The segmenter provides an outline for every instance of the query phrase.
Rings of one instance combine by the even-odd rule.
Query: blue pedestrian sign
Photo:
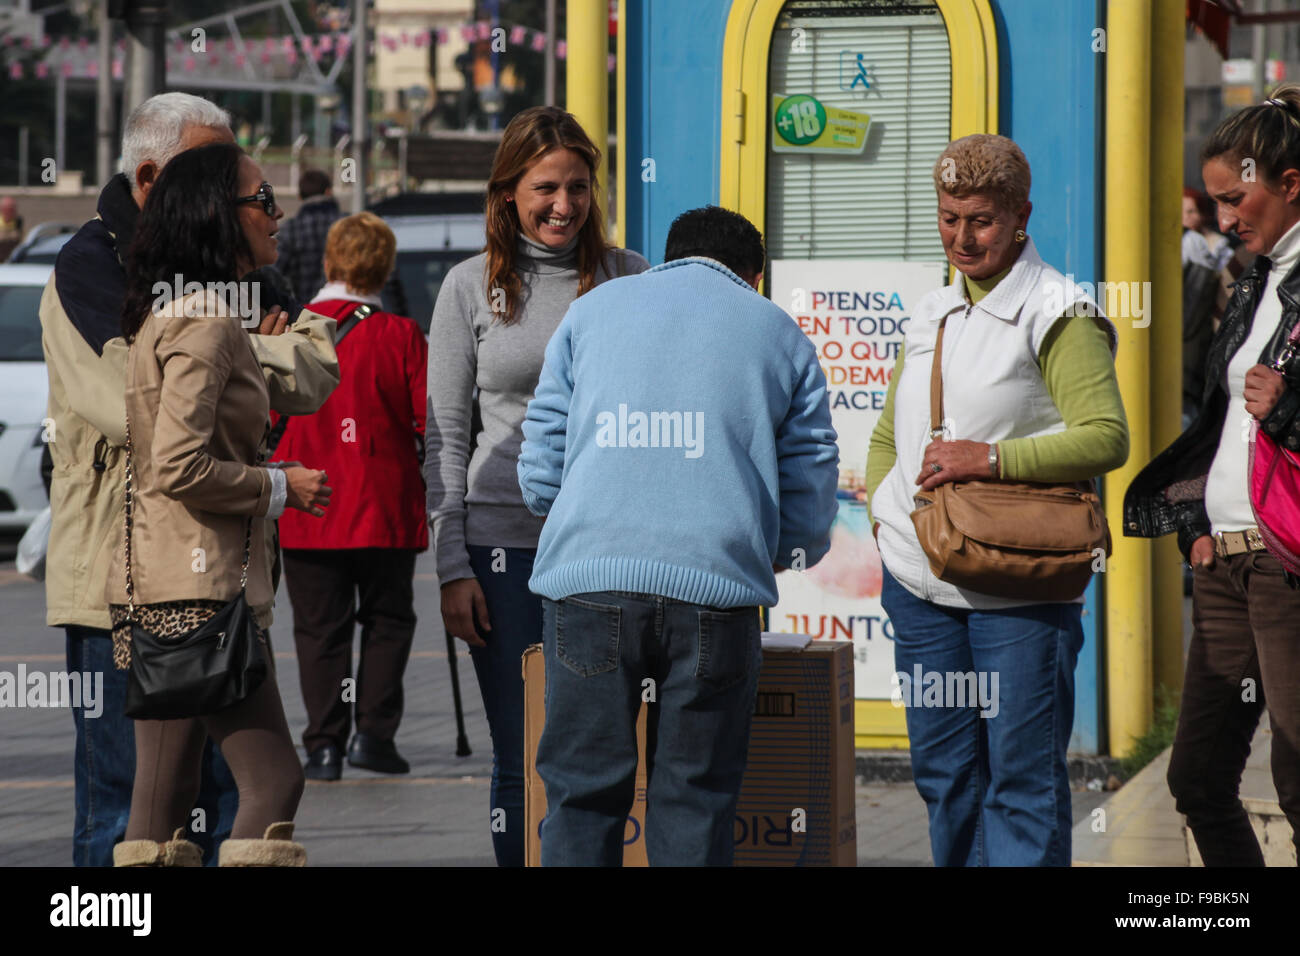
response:
[[[861,91],[865,92],[871,89],[871,85],[865,60],[866,54],[849,50],[845,50],[840,52],[840,88],[847,91]]]

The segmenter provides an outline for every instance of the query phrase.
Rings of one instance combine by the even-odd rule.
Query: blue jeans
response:
[[[544,602],[545,719],[536,768],[546,785],[548,811],[542,826],[543,866],[590,865],[618,866],[622,864],[626,818],[633,804],[637,761],[636,721],[643,699],[648,702],[646,738],[647,792],[645,835],[647,859],[652,866],[732,865],[735,810],[743,779],[761,661],[760,623],[756,607],[718,609],[645,594],[598,592]]]
[[[76,740],[74,766],[75,806],[73,861],[75,866],[112,867],[113,846],[124,838],[129,817],[135,769],[134,722],[124,714],[128,671],[114,668],[111,636],[108,630],[69,625],[66,630],[66,655],[68,671],[99,673],[104,675],[102,713],[96,718],[87,717],[80,706],[73,706]],[[209,739],[202,764],[202,785],[196,807],[204,810],[203,816],[191,815],[189,838],[201,846],[206,864],[215,865],[218,845],[229,835],[238,804],[238,793],[229,767]],[[201,820],[205,830],[195,830]]]
[[[896,669],[902,686],[914,779],[928,809],[932,850],[935,866],[1070,866],[1072,814],[1066,751],[1073,719],[1075,664],[1082,645],[1081,604],[1047,603],[986,611],[945,607],[915,597],[884,570],[881,602],[893,625]],[[958,675],[975,675],[978,699],[973,705]],[[944,692],[928,677],[939,674]]]
[[[524,693],[521,662],[525,649],[542,641],[542,600],[527,588],[536,552],[532,549],[503,548],[504,563],[495,561],[500,570],[493,571],[495,547],[471,545],[467,546],[471,567],[484,593],[491,631],[480,634],[487,646],[469,649],[483,701],[493,744],[493,769],[490,793],[489,819],[495,825],[495,809],[505,810],[504,831],[491,824],[494,853],[499,866],[523,866],[525,861],[524,766]]]

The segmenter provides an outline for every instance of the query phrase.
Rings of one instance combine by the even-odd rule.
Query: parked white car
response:
[[[40,472],[44,433],[43,422],[47,412],[48,380],[41,340],[39,305],[44,287],[52,271],[52,266],[33,264],[0,264],[0,534],[21,534],[49,503]]]

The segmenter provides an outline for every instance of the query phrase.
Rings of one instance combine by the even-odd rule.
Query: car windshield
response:
[[[383,290],[383,310],[405,315],[416,321],[424,334],[428,334],[434,305],[441,285],[450,268],[465,259],[475,255],[474,251],[457,250],[453,251],[420,251],[398,252],[396,259],[396,277],[405,299],[404,305],[394,300],[392,282]]]
[[[44,287],[40,285],[0,285],[0,361],[43,361],[42,334],[39,316],[39,306]]]

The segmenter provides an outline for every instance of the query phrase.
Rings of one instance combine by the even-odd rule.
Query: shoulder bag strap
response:
[[[134,595],[131,558],[132,554],[131,543],[133,497],[132,492],[133,475],[131,431],[128,417],[126,423],[125,492],[125,579],[128,609],[127,622],[134,622]]]
[[[364,303],[357,303],[344,320],[337,325],[334,343],[336,347],[362,320],[374,312],[374,307]]]
[[[131,545],[133,508],[133,446],[128,415],[126,424],[125,489],[125,579],[128,609],[127,622],[134,622],[134,591],[132,569],[132,549]],[[241,594],[246,589],[251,550],[251,536],[253,516],[250,515],[247,522],[240,585]]]
[[[943,340],[947,316],[945,315],[940,321],[936,337],[931,373],[930,390],[931,423],[930,436],[931,440],[941,438],[943,434],[943,394],[941,361]]]

